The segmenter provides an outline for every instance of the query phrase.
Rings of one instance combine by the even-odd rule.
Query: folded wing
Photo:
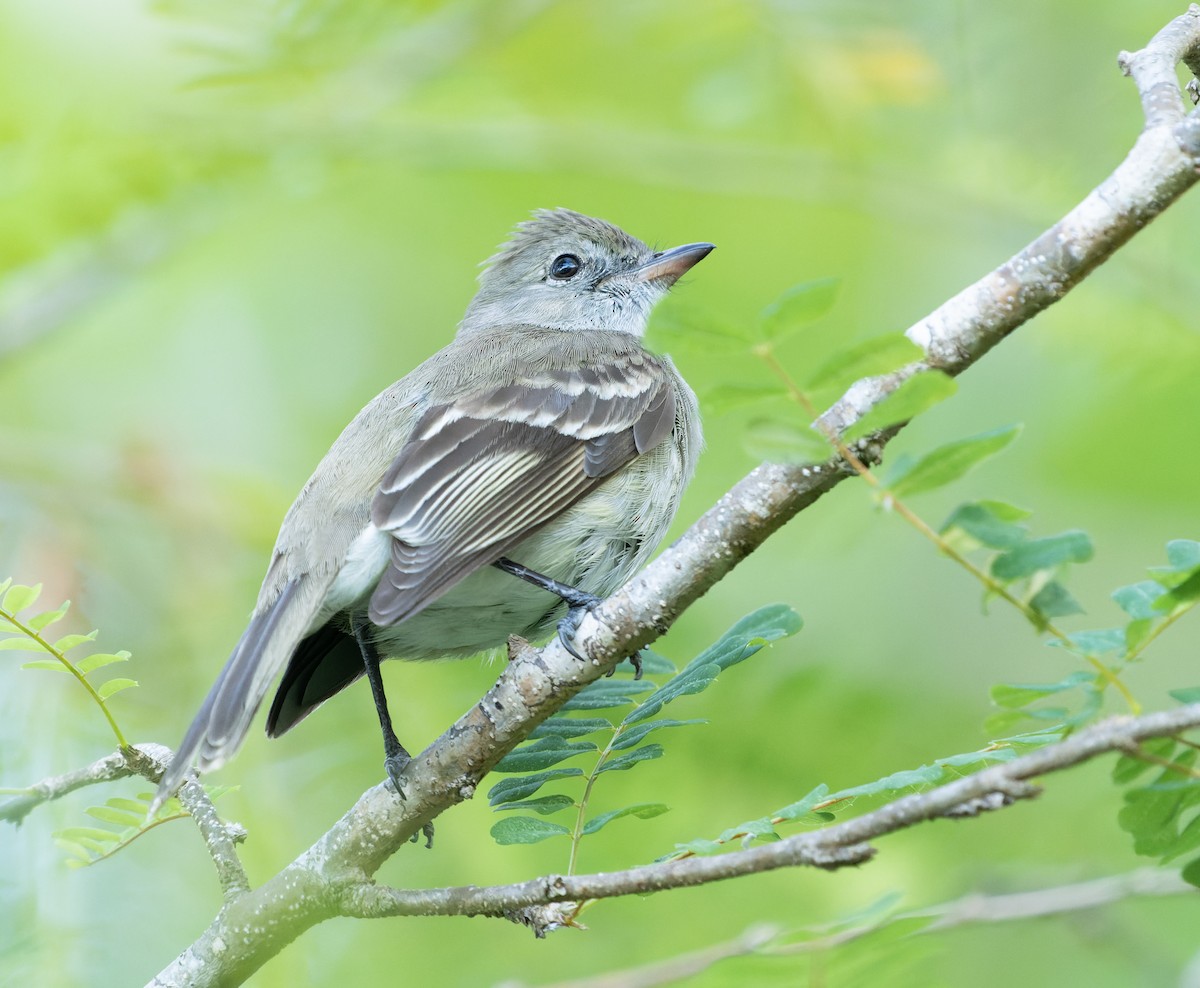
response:
[[[392,536],[390,564],[370,599],[370,621],[387,626],[411,617],[478,568],[494,562],[638,456],[669,439],[675,422],[675,397],[671,374],[649,354],[639,353],[612,359],[600,366],[541,372],[524,381],[428,409],[387,471],[372,504],[372,523]]]

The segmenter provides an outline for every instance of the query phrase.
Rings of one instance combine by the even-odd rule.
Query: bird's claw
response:
[[[399,779],[412,759],[405,749],[401,747],[397,750],[386,751],[384,765],[388,779],[401,801],[406,801],[407,798]],[[420,832],[412,835],[409,842],[417,842],[422,834],[426,839],[425,847],[431,849],[433,845],[434,831],[433,822],[425,823]]]
[[[573,640],[585,615],[601,603],[605,599],[582,591],[575,590],[570,598],[565,598],[569,606],[568,613],[557,623],[558,639],[568,653],[580,661],[588,661],[574,646]]]

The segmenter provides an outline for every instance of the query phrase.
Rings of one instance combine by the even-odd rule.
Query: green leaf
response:
[[[709,414],[720,415],[737,408],[771,399],[786,398],[788,393],[781,385],[771,380],[767,380],[762,384],[722,384],[700,395],[701,407]]]
[[[1125,754],[1121,754],[1112,770],[1112,778],[1115,783],[1123,785],[1129,783],[1147,771],[1153,766],[1144,759]],[[1170,761],[1176,748],[1176,742],[1171,738],[1151,738],[1140,743],[1139,747],[1153,757]]]
[[[1192,687],[1190,688],[1184,688],[1168,691],[1168,694],[1174,699],[1183,704],[1190,704],[1200,702],[1200,687]]]
[[[889,794],[897,791],[930,785],[940,781],[945,773],[943,767],[931,763],[915,769],[903,770],[869,783],[835,792],[827,798],[840,800],[867,795]]]
[[[701,308],[682,303],[675,297],[656,309],[647,335],[656,351],[683,349],[713,351],[747,350],[753,342],[751,333],[740,324],[715,317],[709,307]]]
[[[661,861],[674,859],[688,855],[705,856],[722,852],[726,849],[725,845],[713,840],[704,838],[699,838],[685,843],[676,843],[675,851],[657,860]]]
[[[1094,551],[1090,538],[1083,531],[1069,531],[1053,536],[1027,541],[1001,554],[994,559],[990,567],[992,575],[1007,582],[1032,575],[1042,570],[1050,570],[1067,563],[1085,562],[1092,557]]]
[[[44,650],[35,640],[24,635],[16,635],[11,637],[0,638],[0,650],[18,650],[40,652]]]
[[[1011,747],[968,752],[936,759],[934,764],[946,768],[952,768],[969,771],[985,767],[989,765],[1011,761],[1018,755]]]
[[[501,804],[494,807],[495,812],[522,810],[531,811],[543,816],[553,814],[576,805],[574,800],[564,794],[554,794],[533,799]]]
[[[829,795],[829,787],[825,784],[820,784],[801,799],[775,812],[772,817],[781,820],[797,820],[811,813],[814,807],[826,801]]]
[[[60,638],[52,644],[52,647],[60,653],[64,653],[74,648],[83,643],[93,641],[99,632],[94,630],[87,634],[70,634]]]
[[[625,725],[633,724],[654,716],[666,705],[681,696],[694,694],[702,691],[717,680],[720,670],[714,663],[705,666],[689,667],[675,676],[644,701],[621,722]]]
[[[42,583],[34,586],[28,586],[17,584],[11,586],[4,595],[0,608],[9,613],[14,615],[35,603],[42,589]]]
[[[1019,434],[1020,426],[1012,425],[940,446],[928,453],[897,466],[888,476],[887,487],[898,497],[906,497],[941,487],[959,479],[974,467],[1006,448]]]
[[[840,282],[838,278],[826,278],[799,284],[789,289],[763,310],[760,325],[761,337],[770,341],[782,339],[806,327],[827,313],[832,307]]]
[[[531,817],[506,817],[497,821],[489,832],[499,845],[534,844],[552,837],[569,835],[572,831],[563,825]]]
[[[524,799],[530,796],[547,783],[555,779],[583,776],[582,770],[576,767],[556,768],[529,775],[524,775],[501,780],[488,791],[489,805],[495,806],[502,803],[509,803]]]
[[[530,740],[534,740],[550,736],[568,738],[584,736],[603,730],[613,730],[614,726],[611,722],[603,718],[575,718],[556,715],[548,719],[532,731],[528,736]]]
[[[775,828],[773,821],[768,816],[744,822],[723,832],[718,839],[721,843],[729,843],[737,838],[745,848],[757,840],[776,841],[781,839]]]
[[[1124,629],[1120,628],[1091,630],[1072,633],[1067,636],[1069,644],[1053,638],[1045,643],[1050,647],[1066,648],[1075,654],[1084,656],[1099,657],[1109,653],[1121,651],[1124,647],[1126,639]]]
[[[1166,549],[1169,566],[1178,571],[1189,571],[1200,567],[1200,542],[1192,540],[1179,539],[1168,542]]]
[[[791,636],[799,632],[803,626],[803,619],[790,605],[783,603],[773,603],[761,607],[735,622],[715,645],[710,646],[709,652],[721,652],[723,640],[742,636],[761,639],[768,642]],[[702,656],[696,662],[711,661]],[[726,668],[727,664],[722,664],[722,668]]]
[[[1082,670],[1072,673],[1059,682],[1047,684],[998,684],[991,687],[990,693],[992,702],[1001,707],[1011,709],[1020,708],[1046,696],[1075,688],[1085,684],[1095,684],[1097,673]]]
[[[561,707],[559,711],[583,711],[609,709],[634,703],[633,695],[654,690],[654,685],[648,682],[623,679],[603,679],[592,683]]]
[[[1163,856],[1164,863],[1170,861],[1183,855],[1188,854],[1200,847],[1200,815],[1193,817],[1182,829]]]
[[[39,659],[22,663],[21,668],[25,669],[53,671],[69,673],[67,668],[59,659]]]
[[[68,611],[70,606],[70,601],[66,601],[61,607],[56,610],[44,612],[34,616],[25,622],[33,631],[38,632],[62,619]]]
[[[1135,653],[1139,650],[1148,638],[1153,628],[1153,621],[1149,619],[1140,619],[1129,622],[1124,629],[1125,645],[1125,654],[1132,659],[1140,658]]]
[[[9,577],[0,582],[0,595],[4,594],[12,584],[12,579],[13,578]]]
[[[1186,882],[1196,887],[1200,888],[1200,857],[1193,860],[1183,867],[1180,873],[1181,878]]]
[[[96,690],[101,699],[106,699],[123,690],[140,685],[137,681],[126,678],[114,678],[99,685]]]
[[[599,815],[587,821],[582,831],[583,836],[596,833],[611,821],[628,816],[633,816],[640,819],[649,819],[660,815],[668,811],[669,807],[660,803],[643,803],[629,806]]]
[[[1161,612],[1170,611],[1179,606],[1192,603],[1200,596],[1200,571],[1197,571],[1162,595],[1156,602],[1156,609]]]
[[[597,771],[597,775],[611,771],[622,771],[630,769],[640,762],[660,758],[664,753],[663,746],[656,744],[648,744],[605,762]]]
[[[924,351],[901,333],[892,333],[879,336],[860,342],[834,353],[805,380],[803,387],[806,392],[827,389],[840,391],[862,378],[888,373],[923,357]]]
[[[1133,836],[1135,853],[1145,856],[1159,857],[1168,853],[1177,836],[1176,826],[1178,815],[1183,806],[1184,796],[1181,790],[1147,787],[1130,791],[1125,794],[1126,805],[1117,813],[1118,825]]]
[[[749,423],[742,435],[743,446],[751,456],[767,462],[783,464],[806,464],[823,462],[832,455],[832,446],[818,431],[806,424],[799,424],[792,419],[760,418]]]
[[[59,849],[73,857],[69,864],[90,864],[93,858],[93,854],[79,843],[61,838],[55,838],[54,843]]]
[[[117,653],[93,653],[76,663],[76,668],[85,675],[96,669],[112,664],[126,661],[131,657],[131,653],[123,650]]]
[[[143,800],[120,797],[113,797],[106,801],[106,804],[117,809],[121,809],[133,814],[137,815],[140,819],[144,819],[149,805],[149,799]]]
[[[140,813],[134,813],[108,805],[88,806],[85,811],[89,816],[102,821],[124,827],[140,828],[144,822],[145,818],[144,810]]]
[[[611,744],[611,750],[623,750],[634,747],[638,744],[650,733],[660,729],[709,723],[702,719],[676,720],[664,719],[644,722],[623,731]]]
[[[1155,581],[1148,580],[1118,588],[1112,592],[1111,597],[1131,619],[1145,619],[1161,616],[1161,610],[1154,607],[1155,603],[1163,594],[1163,587]]]
[[[509,753],[495,766],[494,771],[502,773],[524,773],[546,769],[564,760],[597,750],[595,743],[588,741],[572,741],[556,736],[549,736],[519,747]]]
[[[801,618],[789,605],[778,603],[762,607],[739,620],[715,643],[686,665],[683,670],[647,698],[623,720],[623,725],[629,725],[652,718],[667,704],[681,696],[700,692],[715,681],[720,671],[744,660],[759,651],[767,643],[796,633],[804,625]]]
[[[956,508],[943,524],[940,533],[945,534],[950,530],[956,528],[964,532],[980,544],[995,549],[1008,549],[1027,539],[1027,527],[1016,522],[1028,517],[1030,513],[1002,502],[984,501],[963,504]]]
[[[870,409],[846,431],[842,440],[849,442],[900,423],[906,422],[956,393],[957,386],[954,380],[942,371],[929,370],[915,374],[904,381],[895,389]]]
[[[120,840],[119,836],[108,830],[86,827],[70,827],[53,833],[51,837],[73,841],[77,841],[87,846],[88,841],[103,845],[116,843]]]
[[[1056,580],[1051,580],[1046,583],[1034,596],[1029,602],[1031,607],[1041,616],[1048,619],[1076,614],[1084,612],[1082,607],[1078,602],[1069,592],[1063,584]]]

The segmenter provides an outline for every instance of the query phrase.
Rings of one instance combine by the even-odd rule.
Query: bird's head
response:
[[[530,324],[565,330],[608,329],[642,336],[652,307],[682,275],[714,249],[711,243],[694,243],[659,252],[610,223],[566,209],[536,211],[533,218],[519,225],[510,239],[487,264],[480,278],[480,289],[470,305],[459,330],[463,333],[509,325]]]

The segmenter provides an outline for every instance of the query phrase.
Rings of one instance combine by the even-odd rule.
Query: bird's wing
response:
[[[377,625],[390,625],[412,616],[475,570],[492,563],[642,453],[657,447],[671,435],[677,413],[672,373],[652,355],[644,352],[615,356],[601,363],[571,369],[538,371],[517,382],[428,408],[385,474],[372,504],[372,523],[392,536],[390,564],[371,597],[369,617]]]

